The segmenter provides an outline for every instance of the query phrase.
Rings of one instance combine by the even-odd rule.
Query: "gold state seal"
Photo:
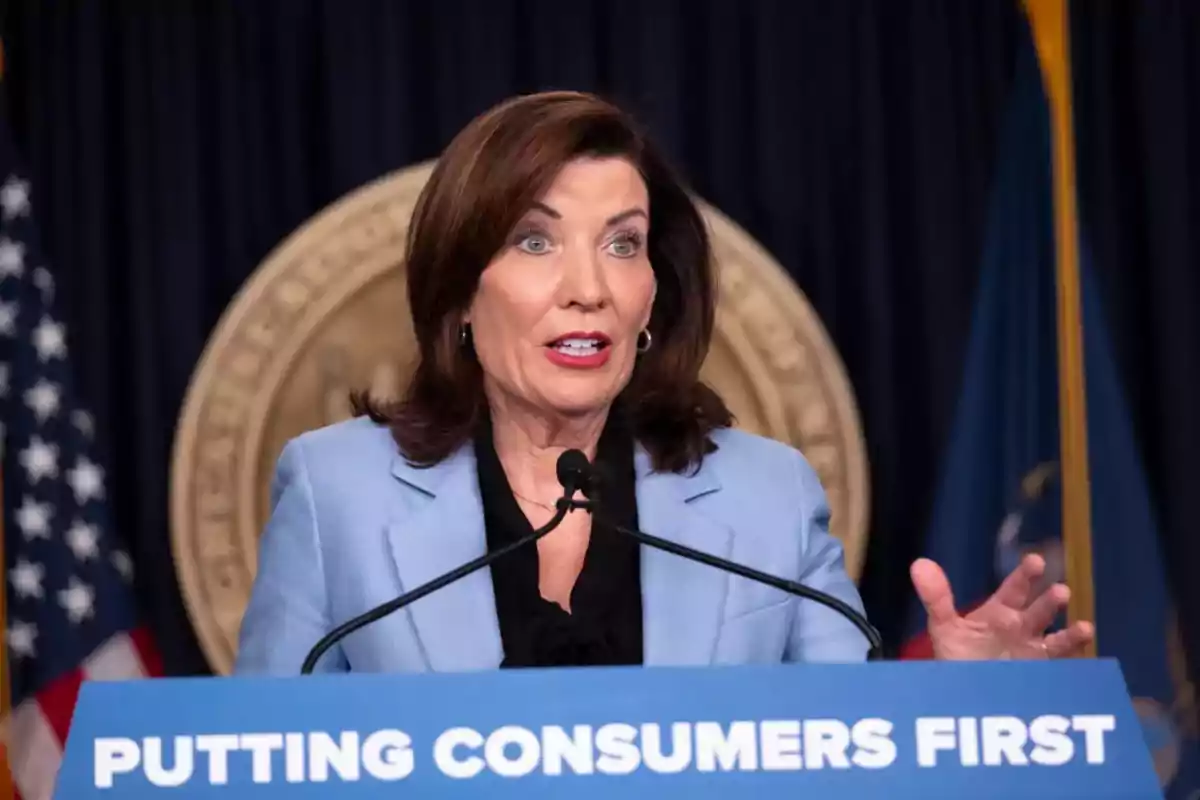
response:
[[[269,513],[268,491],[275,460],[289,437],[349,416],[348,391],[367,386],[380,395],[395,393],[401,387],[415,351],[404,288],[403,245],[413,206],[434,165],[425,163],[391,174],[346,196],[303,225],[260,265],[222,317],[193,375],[176,432],[171,479],[171,533],[175,563],[191,619],[213,670],[228,674],[235,658],[237,633],[255,572],[258,535]],[[842,364],[812,308],[778,264],[753,239],[716,210],[704,204],[722,279],[714,344],[704,369],[706,379],[725,397],[742,428],[793,444],[807,454],[829,493],[833,532],[845,543],[848,569],[856,579],[862,566],[867,526],[868,478],[865,447],[853,395]]]

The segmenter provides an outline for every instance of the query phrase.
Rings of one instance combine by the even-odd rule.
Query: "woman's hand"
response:
[[[1039,556],[1028,554],[985,603],[966,615],[959,615],[955,607],[952,591],[944,571],[930,559],[917,559],[910,571],[917,594],[928,612],[928,628],[935,658],[943,660],[1038,659],[1079,656],[1094,636],[1094,628],[1089,622],[1078,622],[1061,631],[1045,635],[1046,630],[1070,598],[1068,586],[1055,583],[1035,598],[1030,596],[1045,570],[1045,561]]]

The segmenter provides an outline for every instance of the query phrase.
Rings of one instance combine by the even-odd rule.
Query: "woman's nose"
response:
[[[564,255],[564,277],[561,288],[564,305],[579,305],[591,308],[604,306],[608,298],[608,292],[600,256],[591,248],[573,248]]]

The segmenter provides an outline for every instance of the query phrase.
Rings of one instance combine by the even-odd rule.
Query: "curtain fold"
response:
[[[1071,25],[1080,228],[1101,285],[1104,309],[1111,323],[1117,359],[1132,410],[1163,534],[1163,546],[1194,682],[1200,674],[1200,586],[1194,575],[1200,561],[1200,492],[1200,314],[1200,132],[1200,5],[1188,0],[1149,0],[1137,3],[1094,0],[1074,4]]]

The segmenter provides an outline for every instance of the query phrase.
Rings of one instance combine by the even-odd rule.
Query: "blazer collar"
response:
[[[393,559],[403,591],[409,591],[485,553],[487,546],[473,448],[469,443],[442,462],[427,468],[415,467],[397,454],[390,471],[411,492],[404,492],[403,507],[387,529]],[[648,547],[642,548],[644,663],[648,666],[712,663],[730,579],[726,572]],[[502,661],[503,653],[489,569],[482,569],[414,603],[408,610],[432,670],[451,671],[494,668]],[[654,472],[649,454],[638,444],[634,455],[639,522],[645,532],[721,557],[730,556],[733,530],[702,512],[703,498],[722,489],[710,458],[698,470],[682,474]]]
[[[402,492],[401,503],[388,527],[387,534],[402,591],[410,591],[478,557],[488,551],[473,448],[468,444],[440,463],[427,468],[416,467],[397,455],[392,464],[392,474],[410,491]],[[501,662],[503,653],[490,573],[485,567],[415,602],[407,609],[430,669],[443,672],[494,668]]]
[[[398,454],[393,458],[391,469],[393,476],[410,487],[431,498],[436,497],[448,484],[452,490],[461,490],[464,481],[474,482],[475,476],[475,463],[473,447],[468,443],[444,461],[429,467],[415,466]],[[681,502],[688,502],[704,495],[720,490],[721,485],[710,459],[705,459],[699,469],[682,474],[654,472],[649,453],[638,443],[635,450],[635,471],[639,484],[648,481],[653,485],[655,492],[661,491]]]
[[[653,548],[644,546],[642,550],[642,577],[644,636],[644,663],[648,666],[671,665],[707,665],[713,662],[728,591],[729,573]],[[639,448],[636,458],[638,508],[640,523],[644,532],[723,558],[729,558],[734,534],[728,526],[703,510],[706,498],[720,491],[721,485],[711,460],[706,457],[698,471],[681,474],[653,472],[648,453]]]

